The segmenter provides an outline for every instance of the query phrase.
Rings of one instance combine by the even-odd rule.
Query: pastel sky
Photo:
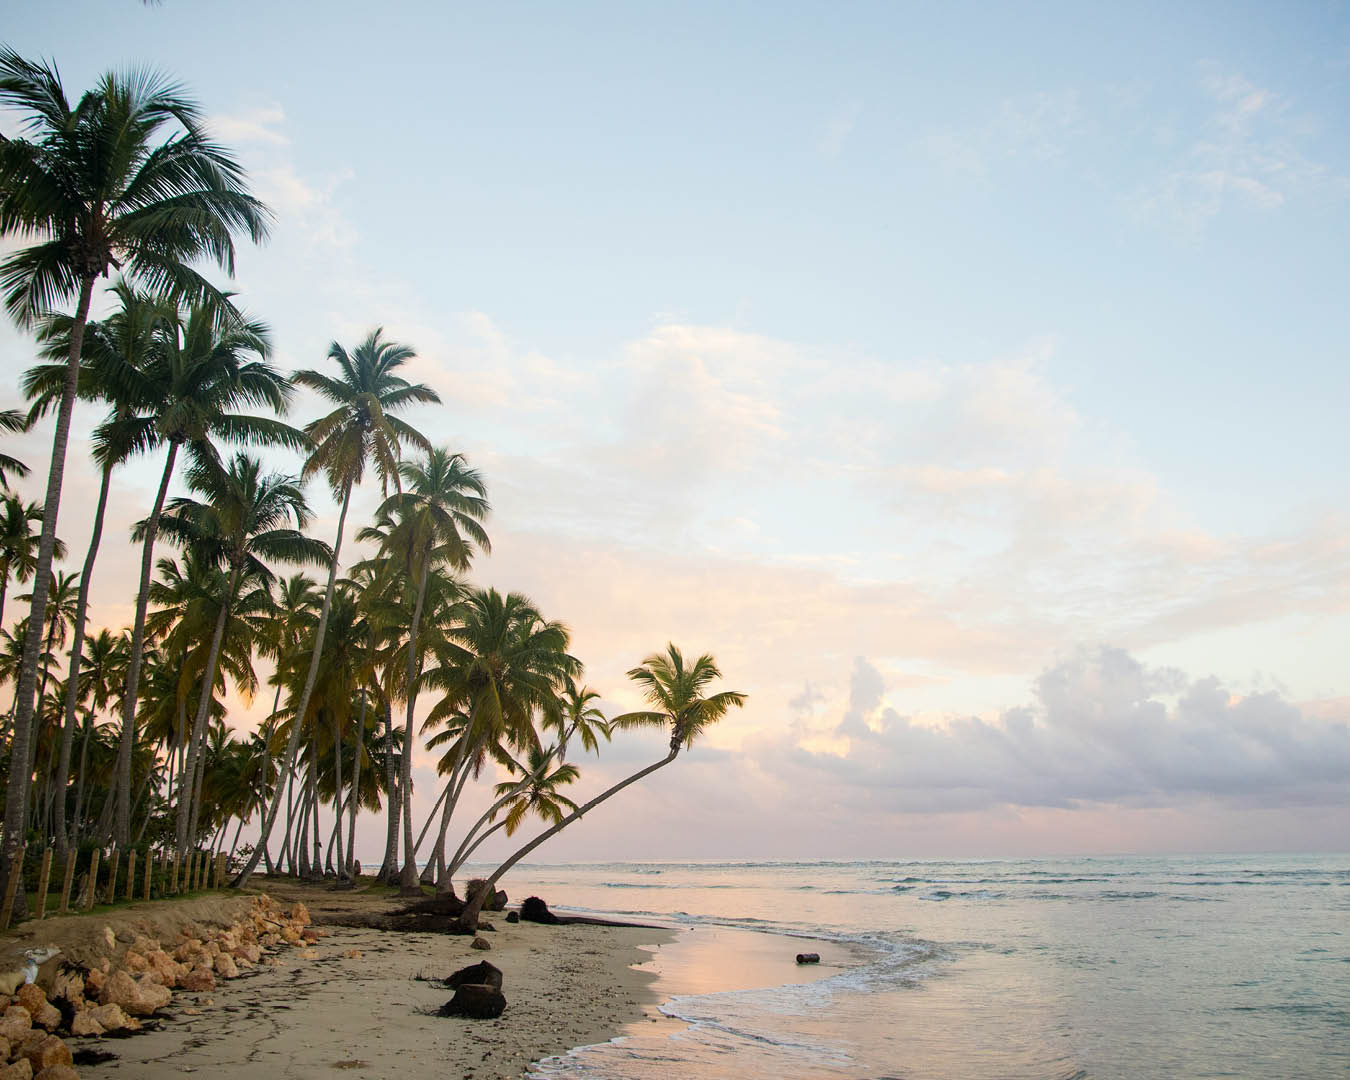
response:
[[[675,4],[461,5],[66,0],[10,6],[2,33],[22,55],[54,57],[73,92],[111,65],[153,64],[188,85],[279,218],[269,245],[240,252],[239,302],[272,324],[281,367],[320,366],[330,340],[353,344],[375,325],[419,350],[415,370],[447,403],[410,418],[484,470],[491,490],[493,551],[474,579],[526,593],[573,629],[575,650],[611,712],[637,704],[622,673],[667,641],[712,654],[751,703],[689,756],[541,850],[546,858],[981,855],[1091,851],[1342,849],[1350,832],[1350,440],[1346,237],[1350,234],[1350,12],[1344,3],[1126,5]],[[149,505],[158,461],[121,474],[95,590],[98,623],[128,622],[136,561],[125,530]],[[59,532],[82,553],[96,481],[77,440]],[[659,753],[659,742],[629,737],[584,771],[586,791]],[[0,332],[0,398],[12,406],[32,344],[8,323]],[[378,859],[383,827],[368,821],[358,854]],[[28,461],[45,461],[46,428],[20,442]],[[417,801],[430,807],[431,770],[422,763]],[[337,515],[315,486],[324,536]]]

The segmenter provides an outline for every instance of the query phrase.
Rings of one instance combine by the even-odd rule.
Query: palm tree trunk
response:
[[[38,656],[44,636],[47,595],[49,591],[66,454],[77,389],[80,359],[95,277],[87,274],[81,281],[79,297],[72,327],[66,374],[54,432],[37,562],[33,580],[33,600],[15,692],[15,714],[10,746],[11,762],[6,790],[3,846],[0,850],[0,880],[8,880],[13,859],[24,839],[24,824],[29,797],[30,773],[13,767],[14,762],[28,763],[32,736]],[[14,911],[27,911],[20,883]]]
[[[392,706],[386,698],[384,708],[386,759],[387,836],[385,852],[377,879],[382,883],[389,882],[398,871],[399,830],[402,801],[396,774],[398,770],[394,758],[394,732],[392,718]]]
[[[336,853],[337,875],[339,881],[350,880],[346,868],[342,838],[343,815],[342,810],[342,781],[341,726],[338,714],[334,711],[333,731],[334,743],[334,825],[333,838],[336,844]]]
[[[312,838],[313,842],[313,852],[311,872],[315,877],[322,876],[322,848],[320,810],[320,803],[317,787],[317,747],[313,747],[311,754],[311,759],[307,774],[307,783],[309,790],[309,799],[313,820]]]
[[[240,573],[240,566],[234,565],[231,570],[218,614],[206,662],[199,702],[193,724],[186,765],[180,785],[179,804],[177,810],[177,841],[180,854],[185,854],[188,838],[196,835],[199,797],[193,793],[200,791],[200,778],[196,776],[208,716],[213,699],[214,683],[223,637],[229,617],[230,608]]]
[[[497,882],[518,862],[542,844],[589,811],[630,785],[674,761],[679,752],[681,744],[678,736],[673,738],[671,748],[667,756],[624,779],[574,811],[519,849],[497,868],[487,880],[486,886],[475,896],[467,898],[468,902],[459,919],[459,930],[466,933],[476,931],[477,919],[486,898],[495,888]]]
[[[404,752],[402,758],[400,788],[403,800],[404,834],[406,857],[401,876],[401,889],[413,893],[420,892],[412,834],[411,805],[412,787],[411,770],[414,741],[414,717],[416,701],[416,681],[420,667],[420,658],[417,651],[418,637],[430,568],[431,554],[429,548],[424,554],[408,644],[408,678],[406,691],[407,705]]]
[[[99,494],[90,542],[81,573],[65,699],[58,766],[54,782],[57,794],[54,827],[56,850],[59,855],[64,855],[68,846],[64,793],[68,782],[79,694],[78,684],[88,609],[88,601],[94,566],[100,543],[113,465],[110,461],[103,469]]]
[[[76,843],[84,832],[83,824],[84,804],[86,789],[87,764],[89,745],[92,732],[93,720],[93,714],[92,710],[85,716],[84,733],[81,750],[75,804]]]
[[[125,845],[130,833],[131,761],[136,735],[135,719],[144,646],[144,630],[149,598],[149,589],[153,565],[153,552],[161,514],[176,460],[179,445],[178,441],[170,441],[165,466],[152,510],[146,524],[136,610],[133,625],[123,703],[123,724],[119,744],[116,774],[116,812],[115,835],[118,844]]]
[[[528,775],[521,783],[497,800],[488,810],[484,812],[465,836],[447,868],[447,878],[451,879],[486,835],[475,840],[474,838],[480,828],[485,824],[507,803],[529,786],[530,779]]]
[[[332,559],[309,667],[299,703],[294,714],[293,725],[287,749],[287,770],[293,767],[299,745],[300,729],[306,715],[316,681],[334,590],[352,485],[349,481],[344,487],[336,540],[333,549]],[[231,883],[232,887],[244,887],[255,871],[260,860],[260,851],[270,835],[280,804],[280,789],[274,797],[262,823],[259,843],[245,866]]]
[[[506,822],[504,819],[495,823],[478,837],[448,871],[447,878],[451,879],[468,860],[475,850],[485,841],[498,830],[505,826]],[[452,883],[444,892],[454,893]]]
[[[347,851],[347,877],[351,876],[355,871],[354,838],[360,799],[360,776],[365,749],[365,729],[364,725],[368,702],[368,695],[363,691],[357,726],[352,776]]]

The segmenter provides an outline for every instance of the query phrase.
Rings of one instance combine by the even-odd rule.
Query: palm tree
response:
[[[228,574],[204,670],[201,694],[190,738],[181,792],[192,793],[200,749],[213,693],[219,655],[236,590],[245,576],[269,587],[275,576],[265,560],[321,565],[332,557],[326,544],[302,534],[310,515],[300,486],[288,476],[263,473],[260,461],[240,452],[233,457],[226,468],[205,457],[195,463],[189,475],[190,486],[205,497],[204,503],[187,497],[175,499],[161,521],[162,528],[179,543],[193,546],[221,565]],[[192,799],[180,797],[178,812],[178,846],[183,852],[192,833]]]
[[[39,537],[32,530],[33,523],[42,521],[43,508],[34,503],[24,503],[18,495],[7,492],[0,496],[0,625],[3,625],[3,611],[9,583],[11,579],[24,583],[32,576],[37,564]],[[54,548],[55,557],[64,558],[65,546],[58,540]]]
[[[448,629],[448,641],[438,650],[440,664],[425,674],[424,685],[442,692],[443,697],[427,718],[429,725],[455,713],[464,717],[457,744],[457,756],[448,771],[447,800],[435,851],[442,852],[450,820],[466,780],[482,767],[482,754],[498,743],[524,749],[539,743],[533,720],[538,713],[548,722],[559,710],[558,692],[568,677],[579,673],[580,663],[567,653],[569,633],[561,623],[545,620],[531,601],[517,592],[503,596],[494,589],[472,591],[458,607],[458,624]],[[443,871],[438,887],[448,892],[452,884]],[[404,881],[414,853],[410,842]]]
[[[722,675],[712,656],[705,653],[688,666],[680,650],[672,642],[665,652],[651,655],[640,666],[630,670],[628,675],[642,690],[651,710],[626,713],[610,721],[611,726],[620,729],[654,726],[666,727],[669,732],[669,751],[666,756],[617,783],[558,821],[510,856],[486,880],[486,886],[469,899],[460,919],[460,930],[471,932],[476,929],[478,916],[486,897],[493,894],[497,881],[519,861],[570,824],[623,789],[674,761],[682,749],[690,749],[698,736],[732,708],[744,706],[746,695],[735,691],[723,691],[707,696],[706,689]]]
[[[418,639],[428,579],[434,562],[462,570],[467,569],[475,545],[485,553],[490,551],[490,542],[480,523],[489,513],[485,487],[477,471],[469,468],[463,456],[432,447],[424,464],[404,463],[399,470],[409,489],[390,496],[381,508],[379,516],[398,521],[393,532],[407,531],[406,540],[393,542],[411,553],[408,570],[418,583],[407,650],[405,745],[411,747],[421,655]],[[405,845],[408,855],[402,873],[403,888],[417,890],[417,874],[412,843],[411,800],[411,753],[403,756],[400,780]]]
[[[440,397],[428,386],[408,382],[396,372],[415,355],[410,347],[381,340],[381,329],[376,329],[351,353],[333,341],[328,354],[340,371],[336,378],[308,368],[294,373],[293,383],[314,390],[338,407],[310,424],[304,430],[315,446],[303,469],[306,477],[323,472],[341,506],[329,573],[307,674],[294,711],[300,717],[307,715],[323,647],[352,490],[363,478],[368,464],[372,462],[384,489],[398,480],[397,467],[404,442],[425,449],[430,448],[425,436],[392,414],[417,403],[439,403]],[[281,793],[278,789],[262,822],[259,845],[233,883],[237,888],[247,883],[257,866],[279,809]],[[301,732],[299,724],[292,726],[283,773],[293,770]]]
[[[0,489],[9,487],[9,474],[22,478],[28,475],[29,469],[23,462],[9,455],[0,453]],[[26,431],[29,425],[29,418],[17,410],[0,410],[0,430],[16,433]]]
[[[129,829],[130,753],[135,740],[135,722],[148,590],[160,517],[180,447],[188,447],[195,462],[217,462],[212,438],[263,446],[280,445],[298,449],[309,445],[302,433],[278,419],[232,410],[262,406],[282,415],[286,410],[293,392],[287,380],[266,361],[271,348],[265,323],[243,320],[221,329],[207,307],[196,306],[167,325],[137,393],[145,408],[143,447],[167,444],[165,464],[152,509],[139,534],[143,545],[141,571],[124,703],[124,725],[120,744],[116,828],[119,838]]]
[[[233,232],[243,230],[257,243],[267,235],[268,210],[247,192],[241,168],[204,132],[198,107],[163,76],[145,70],[106,74],[72,109],[55,66],[27,61],[9,48],[0,48],[0,103],[19,111],[26,138],[0,137],[0,234],[34,241],[0,262],[0,283],[10,315],[24,328],[65,302],[76,301],[66,376],[54,431],[33,593],[46,596],[54,551],[64,468],[85,329],[95,282],[114,268],[152,291],[215,302],[218,318],[228,317],[229,303],[190,263],[205,255],[233,274]],[[17,692],[13,747],[21,760],[28,758],[38,659],[44,629],[40,615],[30,620]],[[15,775],[7,787],[1,871],[7,874],[12,854],[22,839],[22,824],[29,797],[28,781]]]
[[[153,416],[138,415],[146,388],[146,376],[165,323],[173,314],[165,305],[134,289],[123,279],[112,287],[121,307],[105,321],[87,324],[77,391],[82,399],[105,402],[112,407],[106,419],[94,432],[94,461],[100,467],[101,479],[89,545],[82,570],[62,723],[60,754],[54,781],[58,790],[64,790],[68,778],[76,719],[77,697],[90,589],[100,544],[113,469],[138,451],[152,445],[156,437]],[[72,320],[64,315],[45,318],[41,334],[47,345],[43,354],[55,362],[36,366],[24,374],[24,390],[32,402],[30,417],[41,415],[60,399],[65,380],[65,363]],[[64,853],[68,842],[63,798],[56,803],[54,829],[57,852]]]

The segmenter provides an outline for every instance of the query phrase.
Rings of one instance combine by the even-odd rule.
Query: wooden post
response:
[[[76,848],[72,848],[68,853],[64,874],[59,913],[64,914],[68,912],[78,852]]]
[[[222,852],[217,855],[216,866],[216,883],[215,887],[218,889],[222,887],[227,876],[227,854]]]
[[[190,853],[188,859],[185,886],[185,891],[195,891],[195,887],[198,853],[194,848]]]
[[[50,879],[50,873],[53,855],[52,849],[48,848],[44,850],[40,872],[38,890],[36,900],[36,917],[40,920],[45,917],[46,900]]]
[[[134,849],[128,854],[126,899],[133,902],[135,898],[135,888],[136,884],[135,875],[137,857],[137,853]]]
[[[83,898],[83,910],[88,911],[93,906],[97,883],[97,874],[101,851],[96,847],[92,853],[89,874],[88,888]]]
[[[151,897],[152,876],[154,863],[153,850],[148,850],[145,867],[143,897],[144,901],[149,901]]]
[[[178,892],[178,857],[176,851],[169,856],[170,866],[168,893],[175,894]]]
[[[116,899],[116,888],[121,856],[120,850],[115,846],[110,853],[109,872],[109,880],[106,895],[106,902],[110,904],[114,903]]]
[[[3,906],[0,910],[0,931],[7,930],[10,924],[17,892],[22,876],[24,854],[27,846],[22,844],[16,850],[9,877],[4,894]]]

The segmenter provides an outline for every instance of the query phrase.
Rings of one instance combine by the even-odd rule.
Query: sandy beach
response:
[[[825,966],[799,970],[792,959],[799,942],[709,927],[704,933],[654,927],[507,923],[502,912],[491,914],[490,951],[475,950],[472,938],[437,932],[392,931],[340,924],[398,912],[403,902],[381,890],[336,891],[323,886],[273,882],[267,892],[285,906],[300,900],[309,911],[319,940],[273,953],[274,964],[262,964],[203,992],[175,989],[171,1003],[157,1013],[145,1030],[128,1037],[68,1038],[82,1077],[221,1078],[252,1074],[292,1078],[331,1077],[336,1072],[357,1077],[520,1077],[532,1062],[640,1029],[656,1032],[673,1025],[657,1009],[672,992],[700,992],[822,977],[850,961],[846,955],[826,949]],[[68,959],[87,964],[104,949],[108,930],[121,940],[142,932],[168,939],[178,928],[225,923],[251,901],[247,898],[213,895],[193,900],[132,906],[113,913],[26,924],[6,942],[6,953],[40,944],[59,944]],[[458,969],[486,958],[503,972],[507,1009],[496,1021],[435,1016],[452,993],[439,982]]]

